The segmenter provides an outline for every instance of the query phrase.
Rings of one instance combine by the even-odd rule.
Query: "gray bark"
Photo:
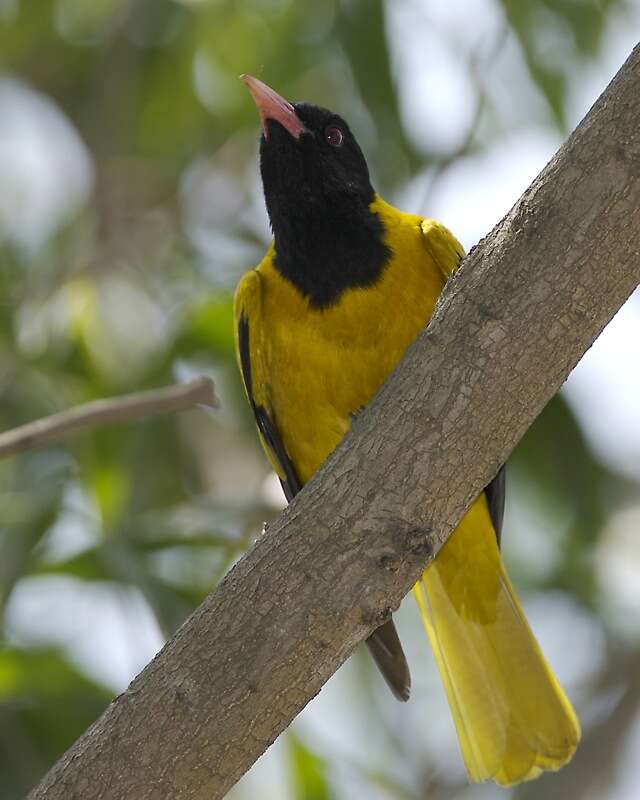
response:
[[[477,494],[489,480],[589,346],[640,281],[640,50],[638,46],[593,109],[503,221],[471,252],[448,287],[428,328],[314,479],[197,610],[160,653],[55,766],[31,795],[32,800],[214,799],[222,797],[316,693],[358,644],[395,609]]]

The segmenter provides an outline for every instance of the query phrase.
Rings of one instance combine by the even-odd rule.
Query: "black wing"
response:
[[[273,416],[269,414],[265,407],[255,402],[253,391],[250,349],[250,333],[249,322],[246,314],[241,312],[238,323],[238,347],[243,378],[249,401],[255,417],[258,428],[264,441],[277,461],[285,477],[280,479],[288,503],[300,491],[301,485],[291,461],[286,451]]]
[[[485,488],[490,514],[495,531],[498,544],[500,547],[505,504],[506,488],[506,465],[503,464],[494,478]]]

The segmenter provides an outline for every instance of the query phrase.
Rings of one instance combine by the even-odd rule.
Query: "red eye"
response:
[[[338,148],[343,144],[344,139],[344,135],[340,128],[336,126],[329,126],[325,129],[324,134],[325,140],[330,146]]]

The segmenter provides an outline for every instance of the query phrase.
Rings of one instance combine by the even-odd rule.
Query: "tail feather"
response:
[[[368,648],[378,667],[395,697],[401,701],[407,701],[410,695],[411,681],[408,665],[393,620],[390,619],[380,627],[374,631],[366,641]]]
[[[534,638],[502,564],[485,498],[481,495],[413,589],[445,688],[469,776],[472,781],[491,779],[505,786],[534,778],[545,770],[557,770],[571,759],[580,737],[580,727],[576,715]]]

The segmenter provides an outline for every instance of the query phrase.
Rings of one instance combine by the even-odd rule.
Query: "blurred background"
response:
[[[62,444],[0,461],[0,800],[19,799],[155,653],[284,503],[259,447],[233,362],[231,295],[240,274],[260,260],[269,238],[256,161],[258,114],[238,75],[250,71],[290,98],[325,104],[348,118],[368,157],[377,188],[400,208],[442,219],[469,248],[500,219],[575,126],[629,54],[640,33],[640,0],[325,0],[321,3],[286,0],[0,0],[0,430],[94,398],[155,387],[203,374],[214,377],[223,407],[83,433]],[[355,655],[230,794],[232,799],[298,800],[555,798],[629,800],[638,796],[640,736],[640,296],[635,293],[522,441],[512,458],[504,546],[508,567],[544,649],[581,714],[585,740],[569,768],[515,790],[467,785],[446,703],[413,602],[406,600],[397,618],[412,667],[414,686],[410,704],[396,704],[363,652]]]

